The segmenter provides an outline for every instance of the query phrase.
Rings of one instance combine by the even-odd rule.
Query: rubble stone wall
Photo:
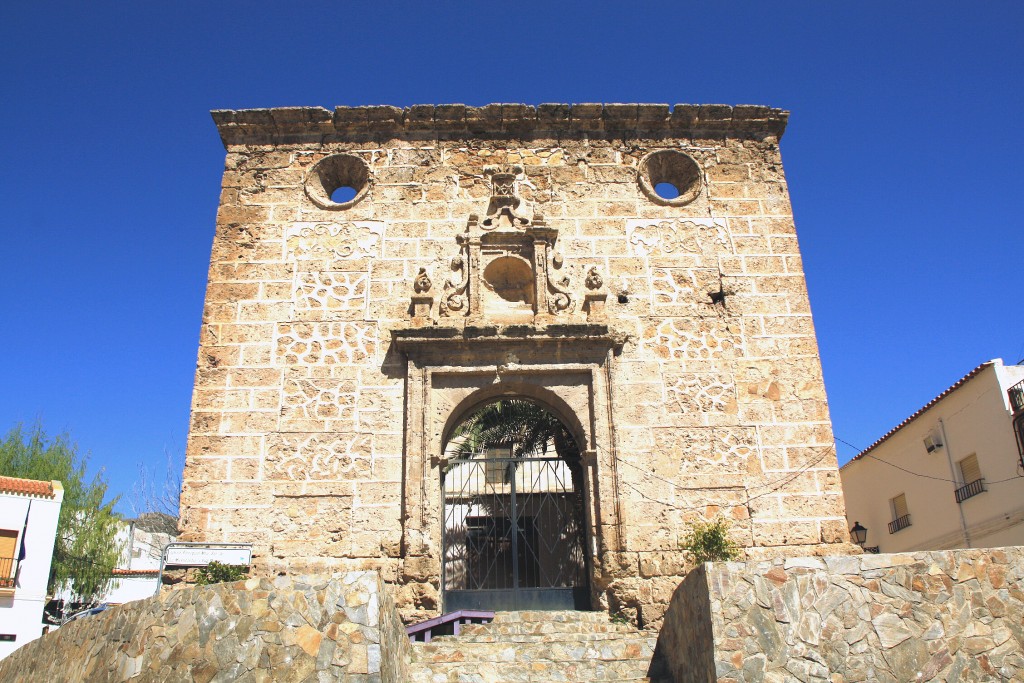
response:
[[[440,610],[440,438],[456,407],[470,404],[484,387],[513,377],[521,390],[541,385],[557,396],[588,450],[588,545],[597,548],[590,577],[597,605],[629,613],[645,624],[657,624],[688,566],[679,544],[690,522],[724,515],[754,560],[781,554],[838,554],[849,547],[822,373],[778,141],[788,113],[760,106],[540,105],[313,108],[213,112],[227,152],[209,273],[184,475],[182,538],[207,542],[252,542],[257,574],[380,570],[407,618]],[[543,240],[515,247],[492,270],[463,257],[488,229],[487,220],[508,222],[493,233],[542,235],[554,254],[524,260]],[[396,334],[423,331],[434,335],[418,348],[434,358],[421,358],[395,342]],[[676,183],[680,199],[660,199],[651,187],[661,180]],[[328,191],[341,184],[359,191],[349,201],[331,202]],[[495,281],[463,284],[472,267]],[[513,179],[497,183],[494,167]],[[585,345],[607,343],[607,354]]]
[[[1024,675],[1024,547],[1002,548],[776,560],[745,563],[713,563],[691,573],[675,593],[660,636],[656,656],[667,659],[677,683],[713,681],[736,683],[792,680],[854,683],[861,682],[1021,680]]]
[[[14,682],[60,681],[98,683],[119,683],[123,681],[197,683],[330,680],[357,683],[403,683],[408,680],[407,663],[410,645],[391,597],[375,572],[363,572],[331,577],[259,579],[170,591],[149,599],[132,602],[68,624],[28,644],[0,662],[0,680]]]

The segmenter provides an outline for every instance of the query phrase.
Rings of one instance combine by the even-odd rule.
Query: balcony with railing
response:
[[[978,479],[956,489],[955,494],[957,503],[961,503],[965,500],[988,490],[984,486],[984,479]]]
[[[14,558],[4,558],[0,557],[0,589],[13,589],[15,586],[15,581],[17,566],[17,560]]]
[[[1008,395],[1012,410],[1014,414],[1024,410],[1024,380],[1008,388]]]
[[[888,524],[889,533],[893,534],[911,525],[911,521],[909,513],[897,518]]]

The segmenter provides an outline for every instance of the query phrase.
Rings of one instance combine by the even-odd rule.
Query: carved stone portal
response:
[[[522,166],[486,166],[485,171],[491,182],[491,195],[485,217],[470,214],[465,232],[457,236],[460,251],[451,261],[451,273],[446,280],[439,308],[440,317],[465,318],[467,323],[545,324],[574,311],[577,302],[570,289],[570,278],[561,271],[563,260],[554,247],[559,233],[533,211],[533,207],[518,196],[517,180],[523,171]]]

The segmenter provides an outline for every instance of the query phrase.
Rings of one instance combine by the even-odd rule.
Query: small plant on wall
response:
[[[694,524],[684,538],[682,544],[683,549],[688,552],[698,565],[705,562],[724,561],[740,559],[742,555],[740,547],[728,536],[729,524],[723,517],[710,522],[698,522]]]
[[[206,585],[225,582],[231,582],[241,580],[247,578],[248,574],[248,567],[241,565],[231,565],[213,561],[206,566],[198,569],[195,575],[195,581],[197,585]]]

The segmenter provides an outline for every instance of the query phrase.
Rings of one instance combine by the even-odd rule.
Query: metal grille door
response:
[[[583,498],[580,469],[559,458],[498,458],[482,455],[450,464],[441,483],[444,507],[442,580],[445,612],[460,609],[512,610],[517,609],[586,609],[589,605],[583,522]]]

